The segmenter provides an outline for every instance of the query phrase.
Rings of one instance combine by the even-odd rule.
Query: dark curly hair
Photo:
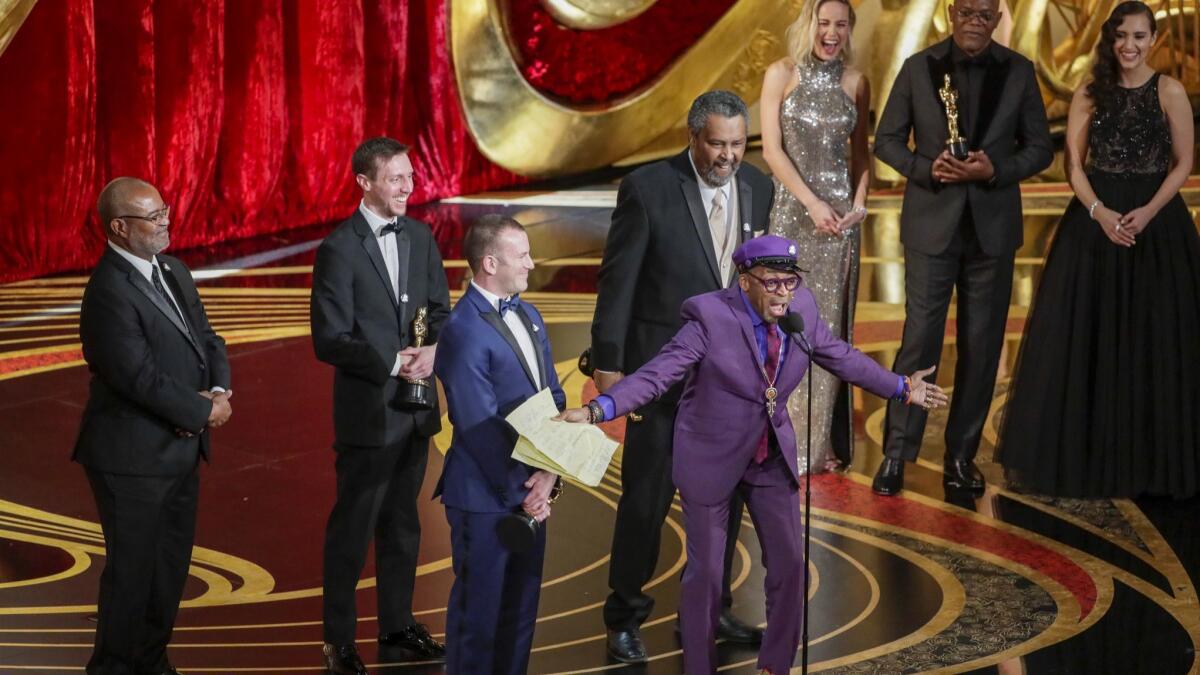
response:
[[[1092,79],[1085,89],[1095,110],[1105,110],[1115,102],[1114,94],[1119,85],[1119,66],[1114,51],[1116,32],[1127,16],[1142,14],[1148,19],[1152,36],[1156,33],[1157,27],[1153,11],[1144,3],[1137,0],[1128,0],[1117,5],[1103,25],[1100,38],[1097,44],[1092,71]]]

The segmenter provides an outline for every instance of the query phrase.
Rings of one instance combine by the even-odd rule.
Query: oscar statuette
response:
[[[398,401],[402,407],[415,410],[426,410],[434,407],[434,396],[432,387],[428,379],[418,379],[414,380],[404,379],[400,384],[398,395]],[[417,309],[412,325],[413,337],[412,347],[423,347],[425,339],[428,334],[427,318],[427,308],[423,307]]]
[[[968,149],[966,141],[959,133],[959,118],[957,105],[958,93],[951,85],[950,74],[945,74],[944,79],[944,86],[937,91],[945,108],[947,120],[948,134],[946,142],[946,150],[955,158],[961,161],[966,160],[968,156]]]

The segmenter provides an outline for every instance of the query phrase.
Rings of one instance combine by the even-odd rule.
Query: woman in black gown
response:
[[[1132,497],[1145,493],[1189,497],[1200,488],[1200,237],[1179,192],[1193,166],[1193,116],[1185,89],[1177,80],[1157,73],[1145,62],[1156,37],[1152,11],[1142,2],[1122,2],[1103,25],[1090,82],[1075,93],[1069,112],[1065,163],[1074,195],[1057,229],[1033,305],[1001,429],[997,456],[1014,488],[1042,494],[1075,497]]]

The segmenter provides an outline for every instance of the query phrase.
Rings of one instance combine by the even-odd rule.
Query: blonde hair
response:
[[[818,59],[813,53],[817,31],[817,17],[820,7],[826,3],[833,2],[845,5],[848,10],[849,24],[852,32],[856,22],[856,13],[849,0],[806,0],[798,18],[787,29],[785,35],[790,56],[796,64],[810,64]],[[848,64],[854,60],[850,41],[843,45],[840,58]]]

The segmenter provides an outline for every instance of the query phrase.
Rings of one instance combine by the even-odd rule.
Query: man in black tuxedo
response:
[[[592,359],[597,387],[602,392],[651,359],[683,325],[679,313],[685,299],[729,286],[736,276],[731,254],[745,240],[766,230],[774,193],[772,181],[755,168],[741,163],[747,142],[748,112],[744,102],[730,91],[710,91],[695,99],[688,114],[689,147],[678,155],[637,169],[622,180],[598,276],[598,296],[592,331]],[[642,591],[656,568],[662,527],[675,492],[671,477],[672,435],[681,389],[678,385],[657,401],[638,410],[627,426],[622,464],[622,494],[618,504],[611,556],[609,584],[612,590],[603,608],[610,655],[625,663],[642,662],[648,659],[639,629],[653,609],[653,599]],[[722,616],[717,636],[731,642],[758,644],[763,632],[738,620],[731,614],[730,567],[742,515],[740,500],[730,510]]]
[[[109,242],[88,283],[81,305],[80,332],[83,353],[91,372],[90,393],[72,458],[84,466],[96,502],[105,539],[106,564],[100,580],[99,619],[87,673],[109,675],[175,673],[166,655],[190,562],[196,522],[199,459],[209,455],[209,429],[222,425],[230,418],[230,371],[223,340],[212,330],[189,271],[178,259],[160,254],[169,245],[169,209],[154,186],[135,178],[118,178],[106,185],[98,199],[98,212]]]
[[[428,225],[405,216],[406,202],[413,189],[413,170],[406,146],[390,138],[373,138],[362,143],[353,154],[352,168],[363,195],[359,208],[324,239],[316,254],[311,301],[311,331],[317,358],[334,366],[334,413],[337,495],[326,529],[324,556],[324,652],[328,671],[338,674],[366,673],[355,646],[356,616],[355,591],[372,538],[375,544],[380,644],[388,649],[390,659],[444,659],[444,649],[411,614],[420,535],[417,499],[425,473],[430,437],[441,429],[435,391],[432,409],[410,409],[397,399],[402,381],[431,377],[438,333],[449,312],[449,294],[441,257]],[[427,345],[414,347],[412,322],[419,308],[427,309]]]
[[[1024,236],[1019,182],[1048,167],[1054,155],[1045,113],[1031,61],[993,42],[991,36],[1002,16],[996,0],[958,0],[949,7],[953,36],[910,57],[901,68],[877,127],[875,155],[908,178],[901,216],[901,240],[905,248],[906,282],[906,315],[902,343],[893,368],[904,373],[939,361],[951,293],[957,288],[959,357],[947,430],[944,481],[950,487],[982,490],[983,477],[973,463],[992,395],[1009,306],[1015,253]],[[902,489],[904,462],[917,459],[928,413],[923,408],[893,402],[888,405],[883,459],[872,488],[881,495],[894,495]],[[948,74],[956,91],[960,131],[971,151],[964,161],[955,158],[946,150],[947,118],[939,93]],[[911,131],[916,149],[908,146]]]

